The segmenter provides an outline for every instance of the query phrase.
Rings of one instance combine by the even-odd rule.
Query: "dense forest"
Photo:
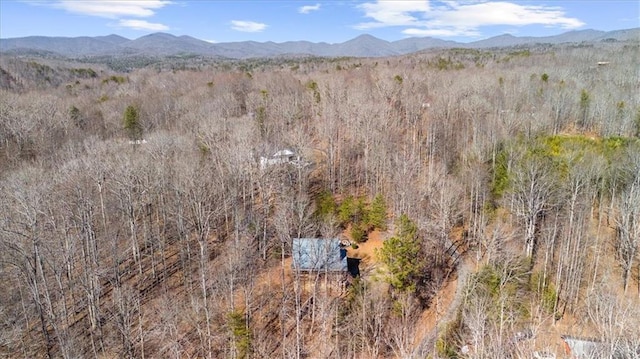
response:
[[[0,293],[0,358],[569,358],[561,337],[587,338],[597,347],[592,358],[640,358],[640,325],[640,43],[635,41],[476,50],[464,49],[432,50],[390,58],[279,58],[236,61],[168,58],[160,61],[120,58],[117,63],[2,55],[0,63],[0,274],[6,286]],[[348,257],[359,261],[358,275],[299,271],[292,266],[292,241],[296,238],[339,238],[345,243]],[[272,160],[273,153],[295,153],[295,160]]]

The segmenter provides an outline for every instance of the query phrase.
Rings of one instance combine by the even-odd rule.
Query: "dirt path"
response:
[[[436,341],[440,332],[445,324],[455,319],[457,311],[463,299],[464,291],[469,274],[473,271],[474,265],[473,261],[464,256],[460,256],[455,273],[452,273],[455,277],[447,281],[445,285],[441,288],[433,299],[431,308],[424,311],[416,324],[416,331],[414,339],[414,351],[411,357],[423,358],[434,351]],[[375,251],[382,247],[384,234],[377,231],[370,233],[367,241],[359,244],[357,249],[348,248],[348,256],[362,259],[361,268],[366,268],[370,271],[376,267]]]
[[[463,257],[459,261],[456,270],[457,278],[449,281],[436,295],[433,301],[433,306],[423,313],[417,324],[417,331],[414,342],[414,351],[411,357],[423,358],[435,350],[435,344],[440,332],[446,324],[452,321],[455,317],[458,309],[461,305],[468,277],[472,271],[474,266],[472,261]]]

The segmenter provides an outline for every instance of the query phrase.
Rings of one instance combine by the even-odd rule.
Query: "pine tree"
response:
[[[85,125],[85,123],[84,119],[81,115],[80,110],[75,106],[71,106],[69,110],[69,118],[71,119],[75,126],[80,127],[78,128],[84,129]]]
[[[369,226],[383,231],[387,229],[387,210],[386,203],[382,195],[378,193],[375,197],[371,204],[371,205],[368,215]]]
[[[580,123],[583,127],[588,128],[590,124],[589,123],[589,109],[591,102],[591,97],[588,91],[584,89],[581,92],[579,105],[581,112],[581,116]]]
[[[143,130],[140,121],[138,111],[134,106],[130,105],[126,108],[124,115],[124,128],[128,135],[131,140],[141,140]]]
[[[338,218],[342,226],[346,226],[353,218],[354,213],[356,209],[356,204],[353,196],[348,196],[342,201],[337,210]]]
[[[387,282],[397,291],[402,292],[414,292],[416,289],[416,280],[423,268],[424,264],[420,257],[420,244],[417,237],[417,227],[405,213],[398,219],[397,226],[396,235],[390,238],[385,241],[382,248],[376,252],[379,260],[387,266],[388,270]]]

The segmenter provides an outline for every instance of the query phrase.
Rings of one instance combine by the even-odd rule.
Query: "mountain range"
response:
[[[47,52],[73,58],[109,55],[113,56],[144,55],[166,56],[173,55],[197,55],[238,59],[264,57],[274,57],[286,55],[307,55],[327,57],[347,56],[360,57],[376,57],[400,55],[433,48],[488,48],[538,44],[578,43],[606,41],[640,41],[640,28],[609,31],[590,30],[570,31],[555,36],[537,37],[520,37],[507,34],[467,43],[443,40],[429,37],[415,37],[389,42],[370,35],[362,35],[342,43],[329,44],[324,42],[316,43],[305,41],[292,41],[279,43],[249,41],[221,43],[212,43],[184,35],[176,36],[166,33],[154,33],[131,40],[118,35],[90,37],[56,37],[36,36],[0,39],[0,52],[6,53]]]

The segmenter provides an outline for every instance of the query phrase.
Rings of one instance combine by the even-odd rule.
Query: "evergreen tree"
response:
[[[342,201],[337,210],[338,212],[338,219],[341,225],[345,226],[351,221],[356,210],[356,204],[354,200],[353,196],[348,196]]]
[[[128,135],[131,140],[141,140],[143,130],[140,122],[138,110],[134,106],[130,105],[126,108],[124,115],[124,128]]]
[[[580,123],[583,127],[588,128],[590,124],[589,121],[589,109],[591,102],[591,96],[587,90],[583,89],[581,92],[580,97],[579,108],[580,106],[581,114]]]
[[[370,226],[383,231],[387,229],[387,210],[386,203],[382,195],[378,193],[375,197],[371,204],[370,209],[368,213],[368,221]]]
[[[69,118],[71,119],[75,126],[80,127],[78,128],[84,129],[85,125],[84,120],[81,115],[80,110],[76,107],[72,105],[69,110]]]
[[[378,259],[387,266],[388,270],[387,282],[397,291],[402,292],[414,292],[416,289],[416,282],[424,266],[424,262],[420,259],[420,244],[417,237],[417,227],[406,214],[402,214],[397,222],[397,226],[396,235],[386,240],[381,248],[377,252]]]
[[[326,219],[330,217],[335,216],[337,209],[337,205],[335,199],[333,195],[330,191],[326,190],[320,193],[316,199],[316,215],[322,219]]]

